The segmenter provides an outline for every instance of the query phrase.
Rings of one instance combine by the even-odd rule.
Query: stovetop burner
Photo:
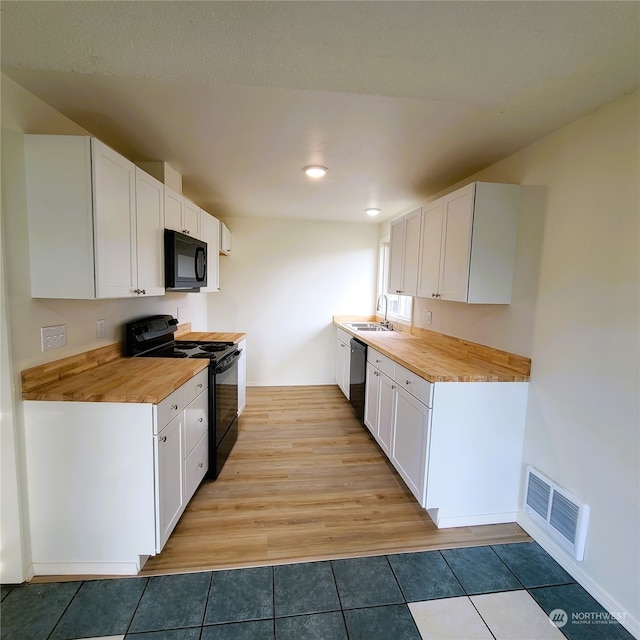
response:
[[[196,345],[200,347],[201,350],[208,352],[215,352],[222,351],[227,349],[231,346],[233,346],[233,342],[214,342],[210,343],[200,343]]]

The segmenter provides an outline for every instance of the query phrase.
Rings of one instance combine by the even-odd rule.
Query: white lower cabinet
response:
[[[157,462],[157,488],[156,497],[158,514],[157,541],[157,549],[162,549],[184,510],[185,504],[184,484],[182,480],[184,472],[184,452],[183,448],[184,434],[184,412],[176,417],[156,436],[157,446],[156,456]]]
[[[426,462],[428,458],[428,452],[429,408],[402,388],[396,384],[394,390],[395,409],[392,433],[391,462],[403,479],[420,504],[424,506],[426,471]]]
[[[242,339],[237,346],[241,353],[240,357],[238,360],[238,416],[242,413],[246,405],[246,366],[247,361],[246,346],[246,339]]]
[[[130,575],[138,572],[148,556],[159,554],[208,468],[208,372],[206,368],[157,405],[145,403],[72,402],[24,401],[26,472],[33,575]]]
[[[394,384],[390,378],[368,361],[367,365],[365,407],[364,422],[384,452],[389,456],[391,451],[394,402]]]
[[[367,373],[365,407],[365,424],[422,507],[426,509],[438,527],[468,526],[516,521],[528,382],[428,382],[370,347],[367,353]]]
[[[350,390],[350,368],[351,348],[350,344],[351,336],[346,332],[337,327],[336,360],[336,382],[343,393],[349,400]]]

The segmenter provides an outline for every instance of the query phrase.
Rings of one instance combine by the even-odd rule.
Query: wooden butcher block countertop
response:
[[[122,357],[122,344],[118,343],[41,365],[22,371],[22,400],[95,402],[142,403],[157,404],[190,379],[208,366],[208,361],[203,359],[141,358]],[[238,333],[191,332],[189,326],[176,334],[176,339],[187,340],[239,342],[246,335]]]
[[[337,326],[419,376],[432,382],[520,382],[529,380],[531,362],[529,358],[439,333],[414,327],[386,332],[361,332],[350,328],[347,323],[362,320],[353,318],[335,317],[334,322]]]

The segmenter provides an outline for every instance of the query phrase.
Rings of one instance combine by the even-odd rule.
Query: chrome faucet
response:
[[[381,294],[378,298],[377,303],[376,310],[379,311],[381,310],[381,300],[384,299],[385,305],[384,321],[381,323],[385,326],[388,326],[389,323],[388,318],[388,299],[385,294]]]

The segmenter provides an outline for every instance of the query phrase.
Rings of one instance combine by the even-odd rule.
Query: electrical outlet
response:
[[[176,314],[175,318],[179,320],[181,315],[181,308],[179,307],[178,306],[176,310]]]
[[[66,346],[66,325],[55,325],[57,326],[43,327],[41,329],[41,347],[43,352],[46,351],[59,348]]]
[[[102,319],[96,321],[96,334],[98,339],[104,339],[106,336],[106,320]]]
[[[431,324],[432,322],[432,312],[427,310],[426,319],[427,324]]]

